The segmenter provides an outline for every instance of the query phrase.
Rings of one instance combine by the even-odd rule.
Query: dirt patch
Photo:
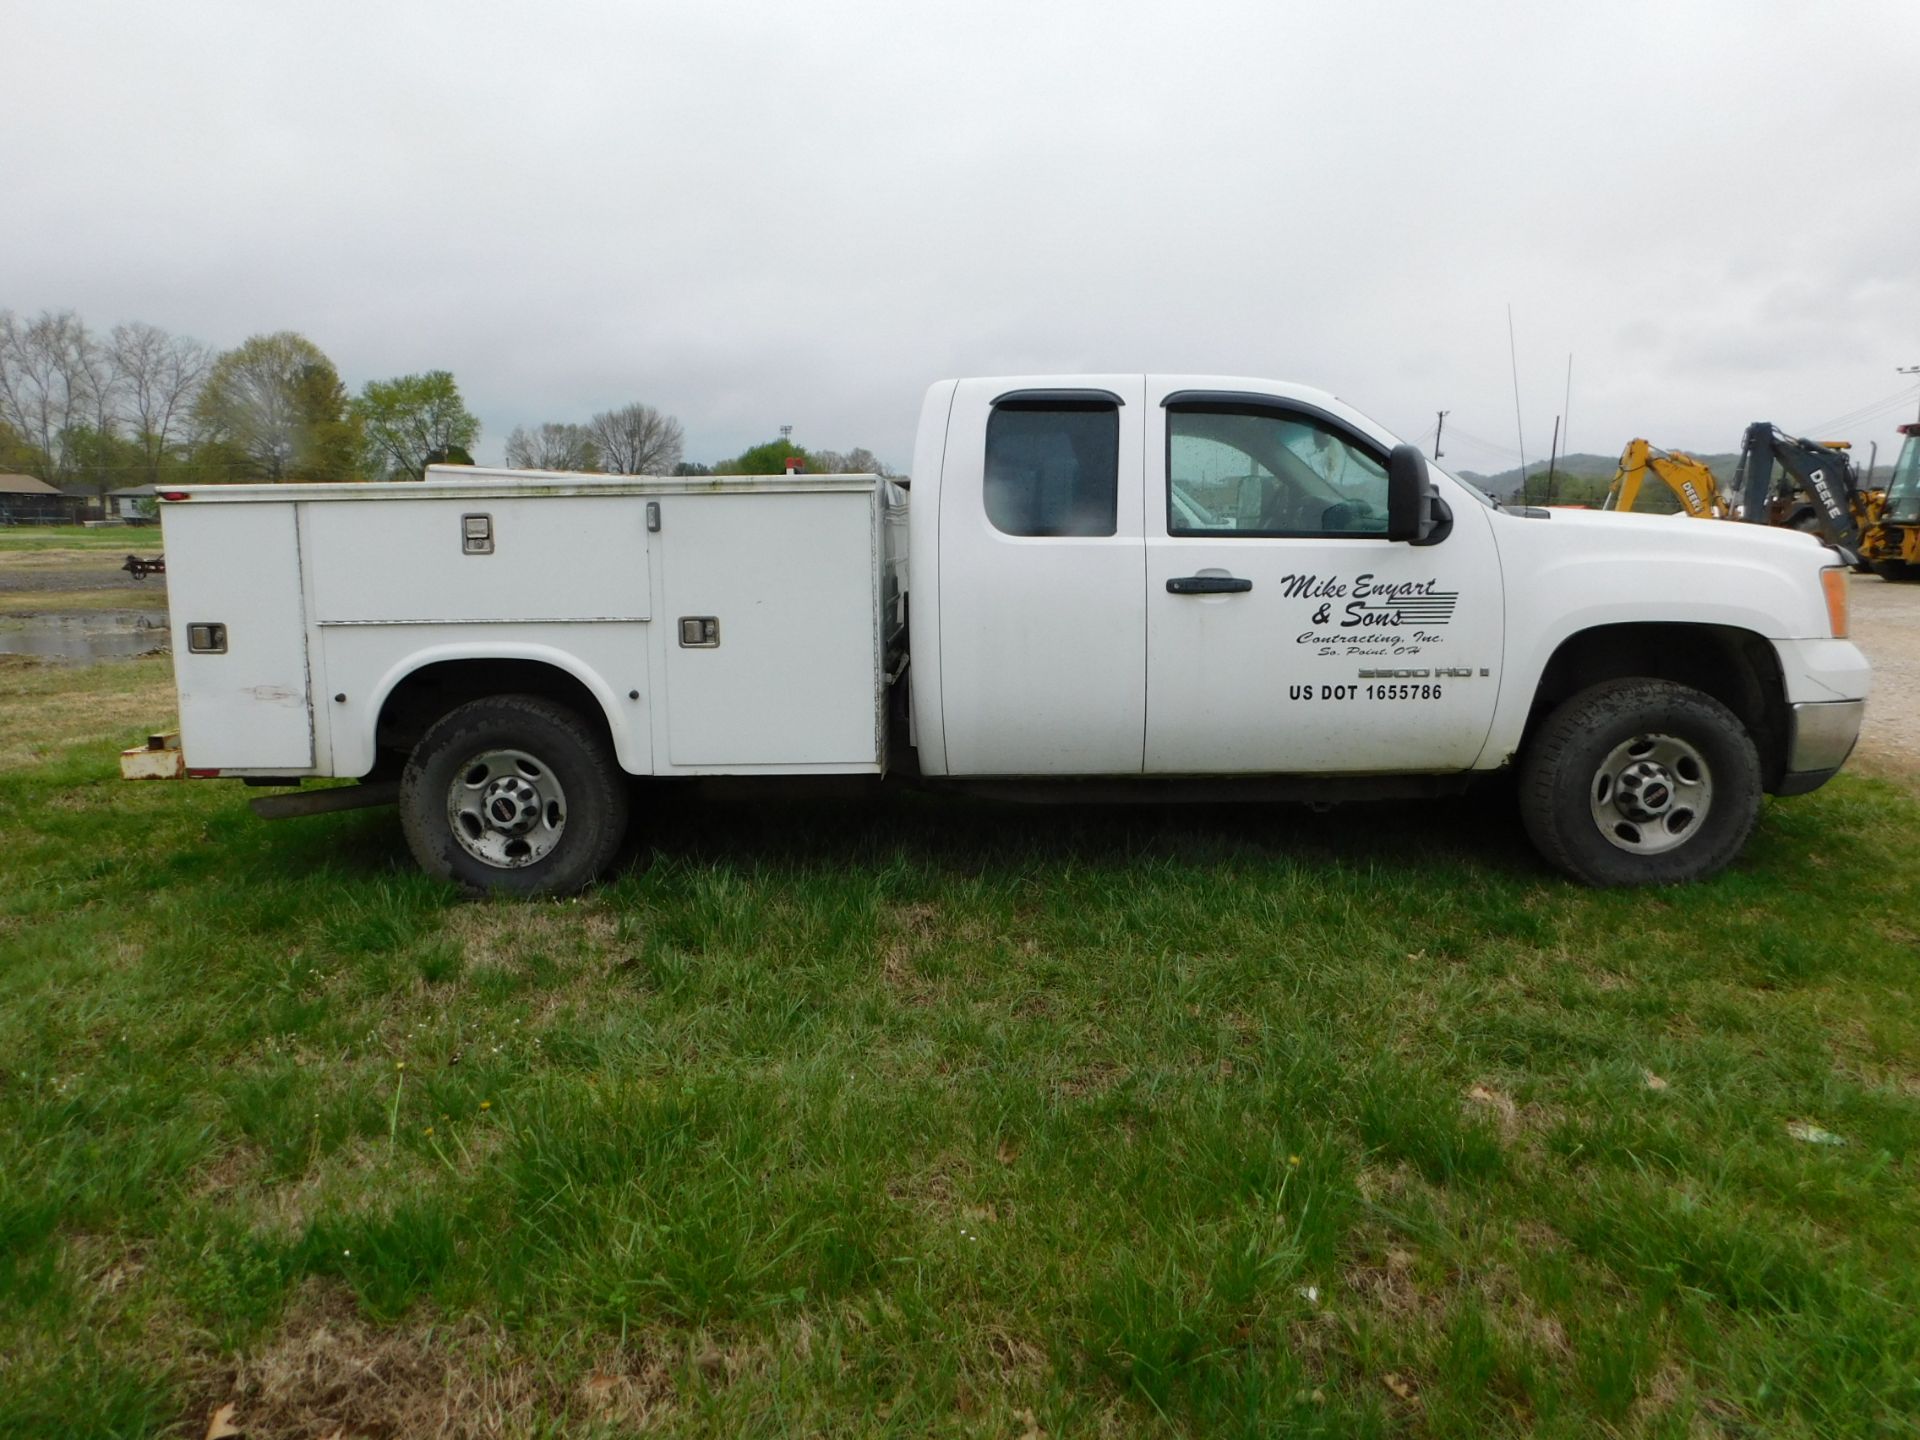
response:
[[[188,1433],[195,1433],[220,1406],[233,1405],[231,1420],[243,1434],[309,1440],[335,1435],[374,1440],[454,1440],[533,1433],[556,1423],[593,1421],[627,1430],[644,1429],[675,1404],[675,1383],[662,1355],[612,1347],[594,1358],[584,1374],[559,1374],[534,1365],[505,1335],[474,1318],[451,1323],[427,1321],[381,1330],[359,1319],[349,1298],[336,1289],[311,1285],[293,1306],[279,1332],[269,1343],[211,1371],[195,1386],[196,1400],[185,1420]]]
[[[603,988],[609,974],[631,967],[642,947],[641,939],[623,935],[619,915],[596,896],[537,902],[479,903],[458,907],[448,913],[442,932],[459,944],[466,962],[477,971],[492,970],[518,974],[526,970],[533,957],[544,957],[560,972],[529,999],[533,1008],[527,1022],[533,1030],[604,1000]]]
[[[574,961],[596,961],[610,956],[619,942],[618,916],[604,904],[591,898],[536,902],[481,903],[458,907],[447,914],[446,932],[461,943],[467,960],[476,966],[517,967],[526,953],[539,952]],[[603,978],[605,966],[589,966],[594,979]]]
[[[69,668],[39,659],[0,655],[0,769],[21,768],[40,763],[76,743],[108,741],[117,749],[141,741],[148,732],[175,729],[176,703],[170,665],[157,661],[112,662],[95,668],[100,681],[76,686]]]
[[[1327,1299],[1327,1313],[1334,1315],[1361,1313],[1396,1333],[1437,1329],[1443,1322],[1452,1297],[1449,1290],[1424,1288],[1415,1278],[1415,1255],[1403,1246],[1389,1245],[1374,1249],[1346,1265],[1340,1273],[1338,1287]]]

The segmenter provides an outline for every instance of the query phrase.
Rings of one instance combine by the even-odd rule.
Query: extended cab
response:
[[[1672,883],[1712,874],[1738,854],[1760,814],[1761,795],[1811,791],[1841,767],[1861,724],[1869,667],[1847,637],[1846,572],[1809,536],[1754,527],[1680,525],[1632,514],[1502,509],[1333,396],[1295,385],[1222,377],[1106,375],[946,380],[926,393],[909,486],[870,476],[667,479],[434,468],[425,484],[208,486],[162,496],[185,761],[190,773],[292,784],[311,776],[361,777],[370,801],[397,793],[408,842],[426,869],[474,888],[540,893],[583,886],[609,863],[645,790],[626,777],[865,774],[1004,793],[1333,799],[1449,793],[1488,773],[1517,768],[1524,824],[1548,860],[1588,884]],[[336,809],[342,791],[294,797]]]

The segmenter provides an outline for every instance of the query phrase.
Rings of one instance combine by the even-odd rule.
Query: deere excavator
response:
[[[1655,475],[1676,495],[1684,512],[1696,518],[1729,519],[1794,528],[1819,535],[1853,565],[1891,580],[1920,580],[1920,423],[1901,427],[1907,439],[1887,490],[1862,488],[1843,442],[1825,444],[1790,435],[1766,421],[1747,426],[1729,497],[1703,462],[1685,452],[1661,451],[1641,438],[1628,443],[1602,509],[1633,510],[1647,474]]]
[[[1665,483],[1677,498],[1683,511],[1694,518],[1734,519],[1731,508],[1723,498],[1716,479],[1707,465],[1686,452],[1660,450],[1645,439],[1635,438],[1623,451],[1618,467],[1601,509],[1635,510],[1644,483],[1649,473]]]

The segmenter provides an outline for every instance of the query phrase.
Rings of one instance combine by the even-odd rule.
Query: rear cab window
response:
[[[1013,399],[997,403],[988,419],[984,467],[983,501],[988,519],[1001,533],[1023,537],[1108,537],[1117,532],[1119,422],[1117,402],[1096,397],[1082,398]]]

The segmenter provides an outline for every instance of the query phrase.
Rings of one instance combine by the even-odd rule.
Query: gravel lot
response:
[[[1912,782],[1920,781],[1920,583],[1891,584],[1876,577],[1855,575],[1851,587],[1852,636],[1874,665],[1873,682],[1862,739],[1849,768]]]
[[[122,590],[147,600],[158,594],[164,606],[164,579],[156,576],[139,582],[121,568],[128,552],[146,556],[162,553],[157,532],[142,532],[123,552],[103,553],[98,550],[55,550],[0,554],[0,594],[36,593],[47,596],[46,611],[56,614],[60,608],[59,595],[63,592]]]

